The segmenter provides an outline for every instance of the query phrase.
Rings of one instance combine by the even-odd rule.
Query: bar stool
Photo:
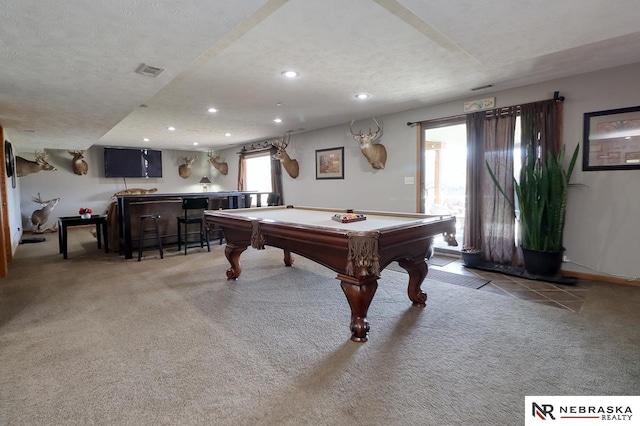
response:
[[[280,194],[278,193],[271,193],[268,195],[267,202],[267,206],[276,206],[280,204]]]
[[[143,215],[139,216],[140,222],[139,251],[138,252],[138,261],[141,261],[142,253],[143,252],[145,235],[155,233],[156,238],[161,259],[163,259],[163,251],[161,239],[158,225],[158,221],[161,217],[161,215],[155,214],[148,215]],[[145,222],[148,220],[153,221],[154,229],[145,230]]]
[[[183,198],[182,205],[184,216],[177,217],[178,237],[178,251],[180,251],[182,244],[182,229],[184,225],[184,254],[187,255],[188,241],[187,243],[188,235],[197,233],[199,236],[199,244],[201,249],[206,241],[207,249],[210,253],[209,229],[204,229],[203,211],[209,207],[209,197],[200,197],[198,198]],[[191,224],[196,224],[200,227],[198,232],[189,232],[187,226]],[[197,215],[189,215],[189,211],[192,211],[197,209],[198,213]]]

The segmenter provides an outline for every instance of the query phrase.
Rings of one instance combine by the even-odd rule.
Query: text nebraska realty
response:
[[[625,420],[630,421],[633,413],[630,406],[560,406],[559,411],[562,417],[569,417],[565,414],[578,415],[591,415],[596,414],[601,416],[602,420]]]

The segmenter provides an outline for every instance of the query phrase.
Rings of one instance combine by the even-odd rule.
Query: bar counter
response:
[[[139,234],[139,216],[147,214],[160,214],[159,226],[163,245],[169,245],[177,242],[177,230],[176,217],[183,215],[182,204],[182,197],[201,197],[205,196],[209,198],[209,210],[242,208],[251,206],[251,198],[257,192],[247,191],[222,191],[220,192],[174,193],[160,194],[156,193],[140,195],[121,195],[116,197],[115,206],[109,211],[115,213],[109,224],[113,230],[118,229],[117,237],[119,244],[119,253],[124,255],[126,259],[131,259],[134,248],[137,248],[138,241],[131,236]],[[117,224],[115,220],[117,216]]]

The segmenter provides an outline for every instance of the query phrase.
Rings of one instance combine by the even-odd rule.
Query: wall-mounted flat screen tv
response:
[[[162,177],[162,154],[160,150],[129,148],[124,148],[104,147],[104,157],[105,177],[110,178],[158,178]]]

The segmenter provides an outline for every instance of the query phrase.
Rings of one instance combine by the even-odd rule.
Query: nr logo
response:
[[[553,405],[547,404],[538,405],[537,403],[533,402],[532,405],[532,417],[538,417],[543,420],[547,420],[547,416],[552,420],[556,420],[552,413],[554,409]]]

